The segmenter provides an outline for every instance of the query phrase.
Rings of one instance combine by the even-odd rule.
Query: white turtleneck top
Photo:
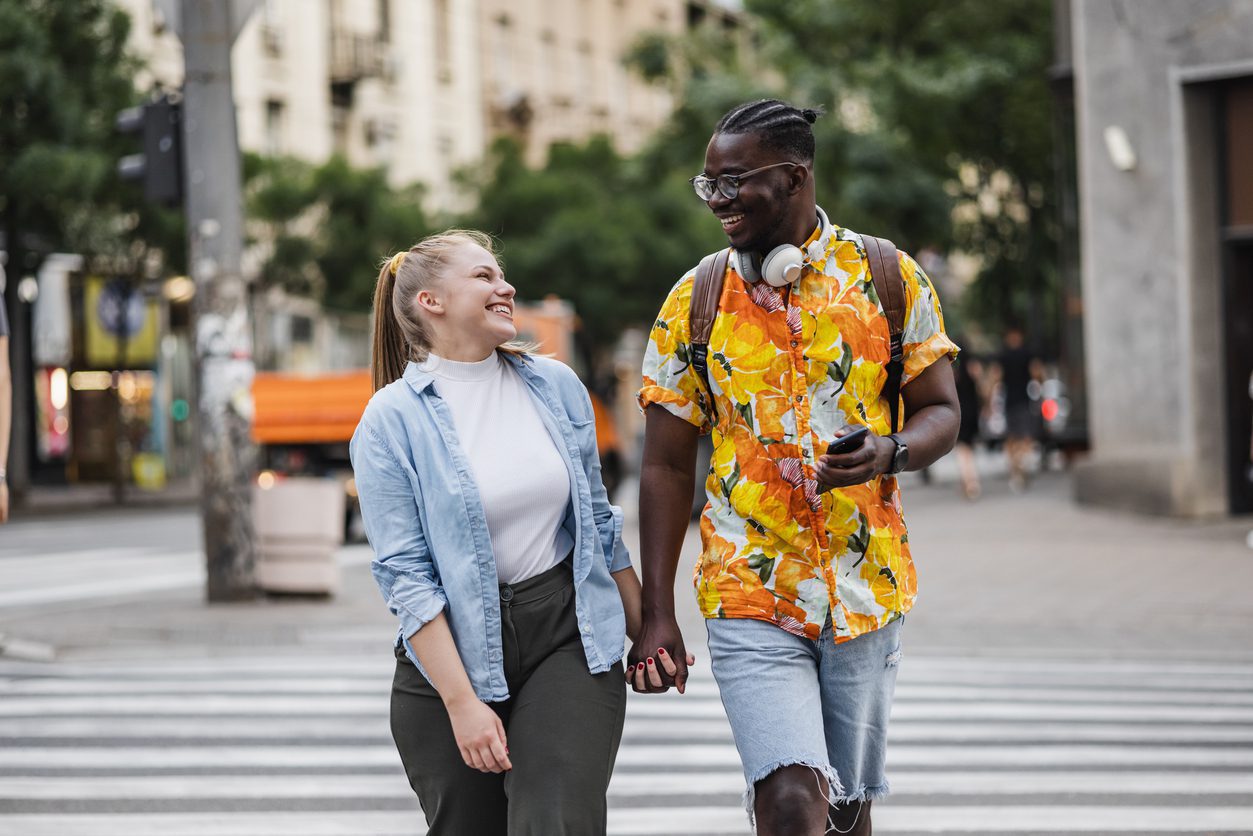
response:
[[[452,412],[458,439],[467,457],[481,497],[500,582],[516,583],[539,574],[559,563],[572,543],[560,526],[570,499],[570,476],[524,379],[496,351],[481,362],[456,362],[430,354],[421,367],[435,378],[435,388]]]

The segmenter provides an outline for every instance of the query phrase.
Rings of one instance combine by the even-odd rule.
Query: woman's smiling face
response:
[[[494,256],[478,244],[467,241],[449,252],[438,279],[430,288],[419,293],[418,303],[431,326],[433,347],[437,354],[448,359],[473,361],[484,359],[497,347],[518,337],[513,319],[515,288],[507,282]]]

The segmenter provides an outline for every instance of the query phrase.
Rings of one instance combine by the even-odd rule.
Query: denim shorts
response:
[[[783,766],[809,765],[827,779],[831,804],[876,799],[889,793],[884,768],[887,729],[901,652],[900,636],[903,619],[839,645],[833,641],[829,619],[817,641],[796,636],[768,622],[751,619],[707,619],[706,624],[711,665],[741,759],[747,786],[745,806],[752,815],[755,784]]]

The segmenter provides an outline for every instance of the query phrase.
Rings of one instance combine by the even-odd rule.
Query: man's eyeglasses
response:
[[[801,164],[792,162],[780,162],[737,174],[722,174],[715,178],[708,177],[703,174],[695,176],[689,180],[697,196],[702,200],[708,202],[718,193],[729,200],[737,197],[740,186],[742,180],[763,171],[781,166],[795,166]]]

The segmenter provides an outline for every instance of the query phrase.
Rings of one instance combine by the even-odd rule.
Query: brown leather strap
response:
[[[697,267],[690,303],[690,342],[692,354],[691,362],[703,383],[709,396],[709,414],[711,421],[716,420],[716,405],[708,377],[707,350],[714,322],[717,314],[730,252],[729,248],[705,256]]]
[[[903,372],[903,345],[902,338],[906,313],[904,282],[900,272],[897,249],[893,243],[886,239],[863,235],[872,281],[889,325],[890,343],[890,358],[887,368],[888,376],[882,396],[889,401],[891,432],[897,432],[900,428],[900,389]]]
[[[891,335],[898,335],[903,332],[905,319],[905,304],[904,283],[900,272],[897,248],[890,240],[862,235],[865,244],[873,283],[878,297],[888,320]]]
[[[717,315],[730,249],[725,249],[704,257],[697,269],[692,292],[690,307],[690,322],[691,344],[707,345],[712,331],[713,323]]]

